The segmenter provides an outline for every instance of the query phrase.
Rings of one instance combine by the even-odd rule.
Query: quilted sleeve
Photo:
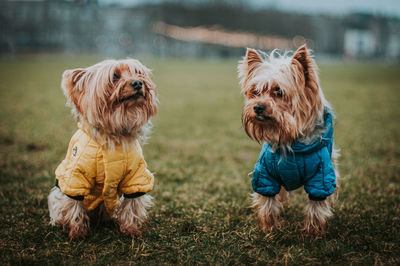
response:
[[[276,179],[274,179],[270,171],[268,170],[266,162],[265,154],[261,154],[255,166],[252,179],[251,181],[254,192],[258,193],[265,196],[273,196],[279,193],[281,186]]]
[[[307,180],[304,187],[306,192],[309,194],[310,199],[317,200],[323,200],[328,196],[332,195],[335,190],[336,186],[336,177],[335,173],[331,159],[330,154],[327,147],[325,147],[318,152],[319,161],[316,165],[316,170],[313,176]],[[307,164],[311,164],[310,160]]]
[[[63,193],[70,196],[85,196],[89,194],[91,188],[94,184],[94,180],[96,169],[96,163],[95,156],[97,148],[82,131],[78,130],[71,139],[66,157],[56,170],[56,178],[58,181],[58,185]]]
[[[147,165],[142,155],[134,161],[137,161],[137,163],[131,163],[132,169],[131,167],[130,172],[122,181],[120,187],[121,192],[127,194],[131,194],[139,192],[148,192],[152,190],[154,185],[154,177],[152,173],[147,169]]]

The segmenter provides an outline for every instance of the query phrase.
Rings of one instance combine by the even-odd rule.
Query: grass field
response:
[[[400,71],[400,66],[368,65],[322,65],[321,80],[326,95],[336,109],[339,120],[335,130],[336,141],[341,150],[340,168],[342,176],[340,195],[334,209],[335,216],[330,222],[326,235],[318,239],[311,239],[301,234],[302,213],[307,197],[301,188],[294,192],[285,211],[281,229],[267,235],[262,234],[257,227],[255,216],[249,207],[251,187],[248,175],[259,154],[260,146],[246,137],[240,121],[242,101],[236,76],[236,62],[157,60],[143,60],[153,71],[161,102],[158,115],[153,121],[155,130],[144,151],[150,169],[157,174],[154,192],[155,205],[150,212],[150,220],[143,236],[133,238],[120,234],[116,225],[93,226],[87,239],[69,241],[67,233],[59,228],[50,227],[47,206],[47,195],[54,182],[54,169],[65,155],[68,143],[76,127],[60,88],[62,70],[96,63],[97,58],[43,56],[36,58],[0,59],[0,264],[162,264],[345,264],[400,264]]]

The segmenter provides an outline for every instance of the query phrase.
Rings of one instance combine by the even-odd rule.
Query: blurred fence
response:
[[[275,48],[291,49],[303,43],[320,53],[339,57],[356,58],[380,58],[396,60],[400,59],[400,19],[383,17],[364,14],[354,14],[343,17],[338,17],[323,15],[310,15],[286,13],[274,10],[261,10],[246,8],[233,2],[225,1],[204,5],[192,5],[180,3],[163,3],[132,6],[128,7],[99,5],[97,0],[38,0],[34,1],[0,1],[0,54],[34,53],[38,52],[95,53],[105,55],[150,54],[160,56],[236,56],[243,53],[243,47],[251,47],[267,50]]]

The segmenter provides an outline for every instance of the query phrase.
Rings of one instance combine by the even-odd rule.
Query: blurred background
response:
[[[158,57],[236,57],[243,54],[243,47],[251,47],[267,50],[276,48],[291,49],[305,43],[322,57],[341,59],[376,59],[394,61],[400,60],[400,4],[398,0],[348,0],[325,1],[306,0],[302,1],[292,0],[117,0],[2,0],[0,4],[0,54],[38,53],[61,53],[70,54],[89,53],[108,56],[129,55],[154,55]]]

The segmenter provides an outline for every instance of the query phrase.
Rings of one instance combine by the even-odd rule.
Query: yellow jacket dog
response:
[[[95,209],[103,200],[107,211],[111,215],[113,215],[118,204],[121,194],[131,194],[139,192],[148,192],[152,190],[154,183],[154,178],[151,172],[147,169],[147,165],[144,159],[141,147],[137,140],[125,151],[122,146],[116,146],[115,149],[105,149],[102,144],[97,143],[85,130],[79,123],[79,128],[70,141],[66,157],[56,169],[56,177],[60,190],[65,194],[72,197],[80,196],[84,196],[84,203],[89,211]]]

